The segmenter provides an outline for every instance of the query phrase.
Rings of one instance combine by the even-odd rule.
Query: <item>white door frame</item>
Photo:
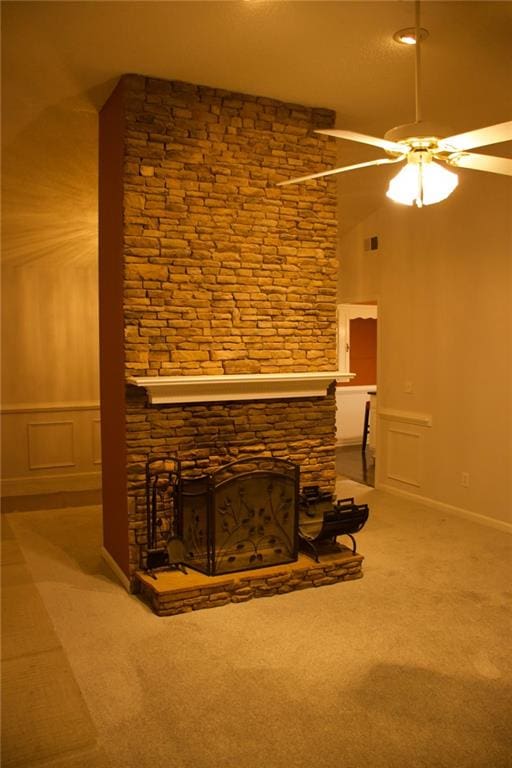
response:
[[[350,320],[358,318],[366,319],[370,318],[377,319],[378,315],[378,309],[377,305],[369,304],[337,304],[338,368],[339,370],[350,372]]]

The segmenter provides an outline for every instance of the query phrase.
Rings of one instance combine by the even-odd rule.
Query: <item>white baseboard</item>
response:
[[[131,592],[131,586],[129,578],[127,576],[104,546],[102,546],[101,551],[102,557],[105,562],[124,588],[129,592]]]
[[[362,445],[362,438],[359,434],[359,436],[355,437],[340,438],[340,439],[336,441],[336,447],[351,446]]]
[[[381,490],[403,497],[408,498],[412,500],[443,512],[470,520],[506,533],[512,534],[512,523],[510,523],[477,513],[427,497],[421,496],[389,485],[385,483],[380,483],[376,482],[375,488]]]
[[[102,488],[102,478],[101,471],[93,472],[53,475],[48,475],[33,477],[24,476],[12,478],[6,478],[1,481],[1,496],[3,497],[65,492],[96,490]]]

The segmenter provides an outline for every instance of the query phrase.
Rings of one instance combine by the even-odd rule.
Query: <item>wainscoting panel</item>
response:
[[[387,449],[387,478],[413,486],[420,487],[421,479],[422,436],[418,433],[403,430],[395,427],[388,428],[387,439],[388,444]]]
[[[90,490],[101,488],[101,448],[99,407],[97,403],[85,403],[25,404],[6,406],[2,409],[2,496],[13,496],[64,491]]]
[[[101,423],[99,418],[92,420],[92,428],[93,436],[92,434],[93,456],[93,463],[96,465],[101,465],[101,432],[100,427]]]
[[[402,489],[406,492],[417,493],[423,490],[425,482],[424,471],[426,456],[429,449],[433,420],[431,414],[398,410],[399,409],[377,407],[377,448],[376,487],[391,489]]]
[[[27,426],[28,436],[28,448],[29,458],[28,465],[30,470],[41,469],[49,469],[75,466],[74,455],[74,421],[49,421],[47,422],[29,422]]]

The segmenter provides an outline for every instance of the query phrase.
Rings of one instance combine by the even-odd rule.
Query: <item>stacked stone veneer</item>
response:
[[[334,166],[336,161],[333,141],[312,131],[334,125],[334,113],[191,84],[124,75],[113,96],[119,106],[122,177],[122,236],[121,249],[124,377],[321,371],[336,369],[336,254],[335,182],[328,180],[279,188],[275,182]],[[148,407],[144,391],[128,386],[125,395],[125,433],[120,438],[120,449],[126,452],[129,520],[129,567],[132,571],[140,562],[135,532],[141,538],[145,522],[143,493],[135,487],[142,482],[146,458],[163,454],[179,455],[187,469],[197,470],[246,455],[267,453],[300,463],[302,482],[316,482],[331,489],[334,481],[335,410],[333,390],[324,398],[316,398]],[[104,459],[104,483],[108,481],[108,455]],[[108,227],[108,194],[103,217]],[[104,369],[109,367],[108,350],[104,350]],[[108,300],[102,324],[108,326]],[[105,426],[105,439],[110,439],[113,431]],[[104,247],[100,261],[111,257]],[[102,155],[108,157],[108,137]],[[108,418],[107,402],[102,417]]]
[[[308,588],[319,587],[362,578],[362,555],[349,553],[331,557],[325,562],[312,562],[306,565],[302,562],[287,568],[276,568],[262,569],[258,572],[242,573],[223,578],[217,578],[187,587],[181,580],[180,586],[171,585],[171,580],[166,580],[164,584],[159,583],[159,577],[155,580],[144,574],[139,574],[136,588],[143,598],[159,616],[166,616],[222,606],[231,603],[240,603],[256,598],[288,593]]]

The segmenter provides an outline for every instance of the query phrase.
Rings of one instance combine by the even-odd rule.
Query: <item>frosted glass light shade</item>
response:
[[[459,182],[456,174],[431,161],[421,161],[408,161],[407,165],[391,180],[387,193],[388,197],[398,203],[409,205],[415,204],[419,207],[436,203],[446,199],[453,191]]]

